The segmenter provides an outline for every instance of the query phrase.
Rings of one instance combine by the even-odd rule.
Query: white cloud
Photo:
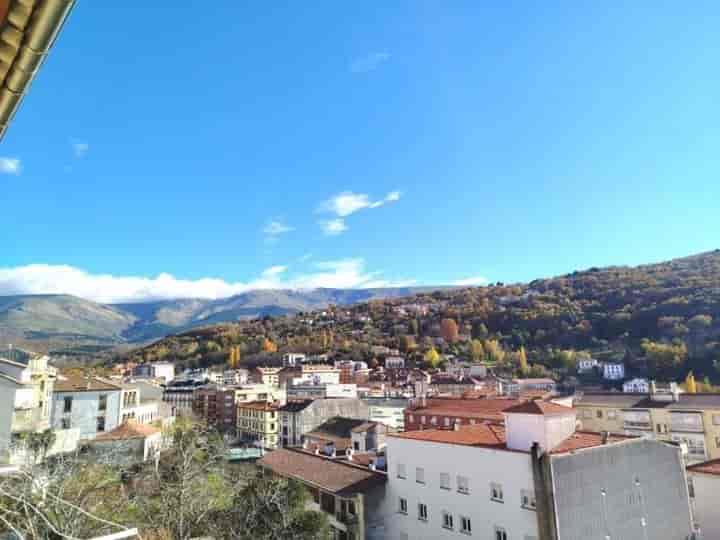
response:
[[[328,236],[333,236],[341,234],[347,230],[348,228],[345,222],[342,218],[336,219],[321,221],[319,223],[324,234]]]
[[[383,199],[376,201],[371,201],[367,194],[362,194],[346,191],[332,197],[322,203],[319,208],[319,211],[333,213],[340,217],[346,217],[358,211],[369,208],[377,208],[388,203],[394,202],[399,200],[401,195],[400,191],[393,191],[387,194]]]
[[[38,264],[9,268],[0,268],[0,295],[25,294],[68,294],[104,303],[135,302],[139,301],[184,298],[218,299],[236,295],[250,290],[265,289],[352,288],[399,286],[410,283],[409,281],[396,282],[384,279],[380,272],[366,272],[363,259],[353,258],[319,262],[312,265],[313,271],[293,277],[286,277],[288,270],[287,266],[277,265],[265,269],[258,278],[245,282],[230,282],[214,278],[203,278],[195,280],[179,279],[167,273],[162,273],[152,278],[133,276],[117,276],[109,274],[93,274],[72,266]]]
[[[391,56],[388,52],[377,52],[359,57],[352,61],[350,65],[350,71],[353,73],[368,73],[376,70],[382,64],[390,60]]]
[[[16,158],[4,157],[0,157],[0,173],[4,174],[8,174],[19,175],[21,171],[21,163],[20,159]]]
[[[86,142],[77,141],[73,141],[72,144],[73,150],[76,158],[82,158],[86,154],[89,149],[89,144]]]
[[[294,230],[294,228],[285,224],[282,220],[271,220],[266,223],[263,229],[263,234],[270,236],[278,236],[290,232]]]
[[[458,280],[451,283],[451,285],[460,286],[479,286],[488,284],[490,282],[487,278],[480,276],[474,276],[476,277],[471,277],[463,279]]]

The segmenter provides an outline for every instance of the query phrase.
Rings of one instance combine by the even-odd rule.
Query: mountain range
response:
[[[396,288],[354,289],[270,290],[257,290],[218,300],[194,299],[165,300],[123,304],[102,304],[70,295],[24,295],[0,296],[0,345],[12,344],[37,351],[73,354],[90,354],[112,347],[142,343],[196,327],[269,315],[276,316],[323,308],[331,304],[346,305],[381,298],[400,297],[447,287],[402,287]]]

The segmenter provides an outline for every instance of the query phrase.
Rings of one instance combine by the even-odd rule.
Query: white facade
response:
[[[457,539],[469,522],[470,531],[464,532],[476,538],[495,540],[497,531],[505,531],[507,539],[529,540],[538,538],[538,528],[535,510],[523,507],[522,496],[533,493],[533,477],[529,454],[388,437],[386,449],[389,465],[385,504],[388,528],[388,540],[414,540]],[[452,516],[452,528],[446,527],[444,512]],[[501,498],[493,498],[493,488]],[[421,472],[422,482],[418,481],[417,474]]]
[[[598,360],[593,358],[582,358],[577,361],[577,368],[578,372],[583,373],[589,372],[596,368],[599,364]]]
[[[576,415],[574,409],[569,409],[568,413],[550,414],[523,414],[519,413],[505,414],[507,445],[509,449],[529,452],[536,441],[544,452],[555,447],[574,433],[576,428]]]
[[[287,353],[282,356],[283,366],[286,367],[294,367],[301,364],[306,362],[307,358],[306,354],[298,353]]]
[[[622,380],[625,376],[625,366],[620,363],[605,363],[602,365],[603,371],[603,378],[607,380]]]
[[[720,512],[718,509],[718,502],[720,499],[720,476],[713,474],[689,472],[694,491],[694,514],[695,520],[699,527],[701,532],[700,538],[704,540],[709,540],[720,539]]]
[[[167,362],[156,362],[152,364],[152,369],[153,377],[163,379],[167,382],[169,382],[173,380],[175,376],[175,367],[173,363]]]
[[[398,356],[392,356],[386,358],[384,364],[386,369],[403,369],[405,366],[405,358]]]
[[[649,381],[643,378],[634,378],[623,383],[623,393],[649,393],[650,388]]]

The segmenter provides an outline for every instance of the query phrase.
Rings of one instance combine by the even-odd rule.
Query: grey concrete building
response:
[[[365,420],[369,419],[369,409],[366,403],[359,399],[330,398],[324,399],[290,401],[279,409],[280,425],[280,444],[284,447],[302,446],[304,435],[310,432],[331,418],[340,417]]]

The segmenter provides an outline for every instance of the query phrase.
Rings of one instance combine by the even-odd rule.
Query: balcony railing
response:
[[[624,421],[624,429],[631,430],[652,430],[652,426],[650,422],[634,421]]]

